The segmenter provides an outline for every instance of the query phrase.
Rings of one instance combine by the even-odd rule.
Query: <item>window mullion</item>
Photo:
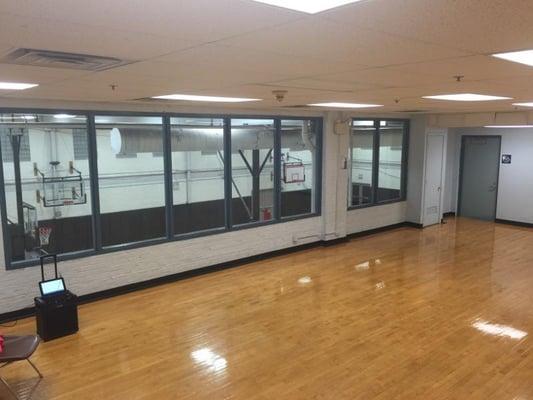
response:
[[[98,173],[98,159],[97,148],[96,131],[94,114],[89,114],[87,117],[87,127],[89,159],[90,181],[92,204],[91,202],[92,212],[93,238],[93,245],[96,251],[102,249],[101,230],[100,205],[99,196]]]
[[[232,158],[231,149],[231,122],[229,118],[224,118],[224,129],[223,133],[224,137],[224,189],[225,221],[225,226],[227,230],[231,229],[232,225],[232,185],[231,181],[232,177],[232,169],[231,162]]]
[[[171,136],[170,117],[164,115],[163,120],[163,145],[164,167],[165,191],[165,197],[166,235],[168,239],[173,238],[174,234],[173,199],[173,180],[172,159]]]
[[[379,167],[380,145],[380,120],[375,120],[374,123],[375,130],[374,131],[373,155],[372,176],[372,204],[378,204],[378,196],[379,174]]]
[[[280,220],[281,216],[281,121],[278,117],[274,121],[275,130],[274,139],[274,198],[274,202],[273,206],[274,210],[274,220]]]

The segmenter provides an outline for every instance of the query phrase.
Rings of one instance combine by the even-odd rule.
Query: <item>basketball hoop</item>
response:
[[[52,228],[50,227],[39,227],[38,231],[39,233],[39,238],[40,244],[41,246],[45,246],[49,244],[49,240],[52,230]]]

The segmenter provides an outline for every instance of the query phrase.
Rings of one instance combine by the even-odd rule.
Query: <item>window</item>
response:
[[[408,130],[408,122],[400,120],[364,120],[358,119],[352,121],[351,142],[349,156],[351,167],[349,171],[350,176],[349,195],[349,207],[359,207],[403,200],[405,196],[406,157]]]
[[[198,236],[282,222],[288,219],[314,216],[320,213],[322,118],[204,116],[95,113],[45,113],[28,110],[16,113],[0,111],[0,151],[2,167],[0,171],[0,204],[6,265],[10,269],[35,265],[44,252],[57,254],[62,258],[72,258]],[[396,162],[397,137],[382,140],[389,150],[380,159],[384,169]],[[382,181],[380,187],[394,190],[398,183]]]
[[[224,119],[198,118],[171,118],[172,183],[173,201],[173,222],[175,235],[225,227],[225,223],[224,136]]]
[[[374,190],[373,189],[373,174],[374,144],[375,136],[377,131],[373,120],[365,121],[361,121],[353,121],[351,139],[351,147],[350,151],[351,161],[351,166],[350,175],[351,173],[350,197],[352,206],[359,206],[371,204],[373,201]]]
[[[164,166],[164,160],[160,157],[154,157],[153,153],[163,152],[163,130],[161,117],[117,116],[95,116],[98,171],[99,203],[102,247],[104,247],[137,242],[166,237],[166,224]],[[117,155],[129,155],[126,157],[117,157]]]
[[[274,205],[274,170],[273,165],[274,131],[274,120],[268,119],[231,119],[231,160],[232,172],[231,176],[232,192],[231,208],[232,212],[232,226],[264,221],[269,221],[273,219]]]
[[[50,253],[71,253],[91,249],[93,245],[89,164],[87,160],[78,160],[75,156],[75,146],[84,147],[86,151],[88,145],[85,116],[73,116],[59,120],[52,115],[40,114],[0,114],[0,128],[5,199],[5,227],[4,236],[8,236],[10,261],[19,261],[35,259],[41,255],[43,250]]]
[[[377,202],[383,202],[395,200],[400,200],[402,197],[402,183],[404,152],[405,122],[401,121],[381,121],[379,129],[379,168],[377,198]]]
[[[281,120],[281,217],[288,217],[313,213],[316,209],[316,188],[315,184],[316,178],[316,162],[318,142],[318,127],[315,120]]]

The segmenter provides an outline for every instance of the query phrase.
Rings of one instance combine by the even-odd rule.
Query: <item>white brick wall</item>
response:
[[[347,228],[348,234],[356,233],[404,222],[406,221],[407,202],[399,202],[390,204],[348,211],[347,218]]]
[[[83,258],[60,263],[60,270],[71,290],[79,295],[82,295],[203,267],[228,261],[320,240],[321,222],[320,216],[285,223],[186,240]],[[40,279],[40,268],[30,267],[23,269],[8,271],[4,268],[0,268],[0,313],[11,311],[32,306],[34,296],[38,295],[38,283]],[[297,240],[305,236],[307,239]]]
[[[327,234],[325,239],[329,240],[344,236],[348,233],[353,233],[406,221],[406,203],[399,203],[347,212],[346,190],[347,186],[347,174],[343,167],[343,159],[347,155],[348,141],[346,137],[334,135],[332,128],[335,119],[345,119],[349,116],[338,113],[328,113],[325,118],[322,199],[322,216],[238,231],[130,250],[121,251],[73,260],[60,263],[60,271],[65,278],[70,289],[80,295],[87,294],[203,267],[321,240]],[[0,241],[0,314],[32,306],[34,296],[38,294],[38,283],[40,279],[40,269],[35,267],[10,271],[6,271],[3,262],[3,240]]]

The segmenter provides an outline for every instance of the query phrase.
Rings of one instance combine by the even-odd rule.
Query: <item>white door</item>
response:
[[[429,134],[427,140],[425,171],[425,179],[423,219],[423,225],[427,226],[440,223],[442,218],[442,199],[444,175],[445,155],[445,140],[446,136],[441,134]]]

